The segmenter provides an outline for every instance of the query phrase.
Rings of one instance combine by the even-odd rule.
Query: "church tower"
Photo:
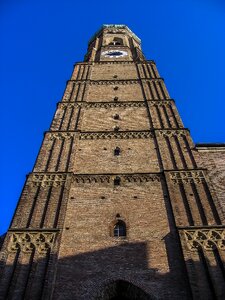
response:
[[[0,299],[69,299],[73,300],[116,299],[225,299],[225,243],[224,212],[221,199],[211,183],[207,169],[201,161],[201,152],[195,147],[188,129],[184,127],[173,100],[170,96],[154,62],[146,60],[142,52],[140,39],[125,25],[104,25],[90,40],[84,62],[76,63],[71,78],[67,83],[63,98],[58,104],[50,129],[45,134],[34,168],[27,178],[11,224],[3,243],[1,254]]]

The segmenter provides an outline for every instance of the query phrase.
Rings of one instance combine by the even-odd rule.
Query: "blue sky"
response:
[[[55,110],[56,104],[62,97],[66,82],[70,77],[74,62],[83,60],[88,40],[102,24],[127,24],[142,40],[142,48],[147,58],[155,60],[160,73],[164,79],[171,96],[176,101],[178,109],[186,127],[190,129],[194,142],[225,142],[225,120],[224,113],[225,103],[225,2],[221,0],[173,0],[105,1],[46,0],[32,1],[0,0],[0,90],[1,100],[1,168],[0,209],[1,213],[0,224],[0,233],[6,232],[25,180],[25,175],[31,171],[43,137],[43,132],[48,129]]]

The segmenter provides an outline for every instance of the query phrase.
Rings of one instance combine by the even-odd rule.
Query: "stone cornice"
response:
[[[225,150],[225,143],[200,143],[195,145],[195,149],[199,152],[224,152]]]

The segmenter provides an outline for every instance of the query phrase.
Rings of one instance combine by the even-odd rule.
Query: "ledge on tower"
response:
[[[199,151],[225,151],[225,143],[197,143],[195,146],[195,148]]]

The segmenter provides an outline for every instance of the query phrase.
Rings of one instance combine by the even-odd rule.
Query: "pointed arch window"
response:
[[[126,237],[126,226],[125,222],[124,222],[121,220],[119,220],[114,226],[114,232],[113,230],[114,237]]]

